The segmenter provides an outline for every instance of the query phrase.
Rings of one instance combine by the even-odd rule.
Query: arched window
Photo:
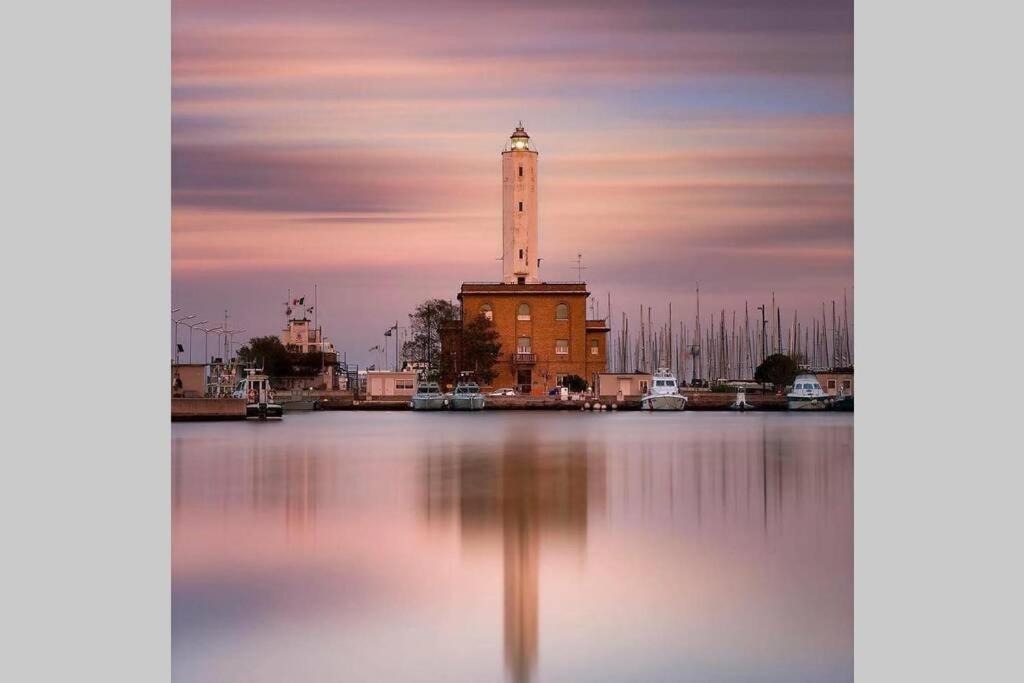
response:
[[[563,303],[559,303],[556,307],[555,312],[555,319],[560,321],[569,320],[569,308],[567,304]]]
[[[593,338],[590,342],[590,355],[599,355],[599,341]]]
[[[493,311],[492,307],[488,302],[480,306],[480,314],[484,316],[487,320],[493,320]]]
[[[531,320],[531,316],[530,307],[527,303],[521,303],[518,308],[517,319],[521,321],[527,321]]]

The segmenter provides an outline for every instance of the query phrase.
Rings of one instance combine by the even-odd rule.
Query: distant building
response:
[[[840,394],[851,397],[854,393],[853,372],[853,368],[834,368],[829,370],[815,373],[816,378],[824,391],[831,396],[836,396]]]
[[[635,373],[601,373],[598,378],[597,393],[601,398],[610,399],[615,399],[620,395],[624,398],[629,397],[644,396],[648,391],[653,377],[652,373],[633,372]]]
[[[417,372],[372,371],[366,371],[366,399],[412,396],[415,392],[417,377]]]
[[[280,336],[281,342],[289,351],[301,353],[322,352],[332,355],[331,363],[336,362],[336,352],[334,346],[328,339],[324,338],[320,327],[314,328],[303,312],[301,318],[289,318],[287,325]]]
[[[187,398],[200,398],[206,396],[206,364],[177,364],[171,363],[171,387],[172,397]]]
[[[606,338],[610,329],[605,320],[586,320],[588,292],[585,282],[542,282],[539,277],[537,206],[537,152],[521,124],[512,134],[502,154],[503,188],[503,277],[500,283],[464,283],[458,296],[461,306],[461,321],[443,328],[441,335],[443,363],[449,370],[445,379],[448,383],[463,370],[461,331],[480,314],[493,321],[498,332],[501,349],[493,387],[515,387],[520,393],[542,395],[559,384],[565,376],[574,374],[583,378],[592,388],[606,367]]]

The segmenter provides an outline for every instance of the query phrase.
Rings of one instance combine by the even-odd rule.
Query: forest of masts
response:
[[[668,368],[682,381],[752,380],[756,369],[766,356],[778,353],[790,355],[801,368],[816,371],[853,366],[846,295],[844,290],[841,310],[833,299],[830,308],[822,301],[821,310],[805,314],[803,319],[795,309],[788,316],[772,294],[771,306],[757,306],[752,310],[746,301],[742,312],[721,310],[712,312],[702,319],[700,311],[700,292],[698,287],[696,314],[692,320],[674,322],[671,301],[668,305],[668,320],[656,324],[651,307],[639,306],[639,320],[633,320],[625,311],[607,322],[614,327],[608,342],[608,371],[617,373],[638,372],[653,372],[660,368]],[[611,310],[610,295],[607,310]]]

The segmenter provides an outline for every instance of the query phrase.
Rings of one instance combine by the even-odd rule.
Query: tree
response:
[[[445,324],[458,318],[458,308],[446,300],[438,299],[430,299],[418,305],[413,313],[409,315],[410,323],[410,339],[403,344],[402,351],[403,360],[428,363],[428,376],[433,380],[438,376],[441,362],[440,352],[441,342],[440,328]]]
[[[278,337],[274,336],[252,337],[248,344],[240,348],[238,352],[239,359],[245,364],[253,364],[257,367],[262,367],[265,373],[271,377],[279,377],[293,374],[292,365],[290,354]]]
[[[498,340],[499,334],[492,320],[481,314],[466,325],[463,331],[462,345],[464,370],[473,372],[477,381],[483,385],[489,385],[498,374],[494,369],[502,347]]]
[[[570,392],[577,393],[586,391],[588,384],[583,378],[575,374],[564,376],[561,385],[569,389]]]
[[[763,383],[770,383],[779,388],[792,384],[797,372],[797,365],[790,356],[783,354],[771,354],[757,367],[754,377],[756,382]]]

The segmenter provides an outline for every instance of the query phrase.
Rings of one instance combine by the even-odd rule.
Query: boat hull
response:
[[[260,419],[275,418],[279,418],[283,417],[283,410],[281,405],[274,403],[257,404],[253,403],[246,406],[246,417]]]
[[[666,395],[652,395],[646,396],[641,399],[641,407],[643,410],[670,411],[681,411],[686,407],[687,398],[681,395],[664,394]]]
[[[800,410],[804,411],[821,410],[825,410],[831,408],[831,401],[827,398],[817,398],[809,397],[805,398],[789,397],[787,405],[789,410]]]
[[[471,411],[482,410],[484,406],[485,400],[481,394],[474,396],[456,396],[450,399],[450,406],[452,410],[463,411]]]
[[[411,399],[410,403],[413,410],[441,410],[445,408],[446,400],[443,396],[419,397],[415,396]]]
[[[852,396],[847,398],[840,399],[833,401],[832,409],[836,411],[849,412],[854,412],[854,400]]]

